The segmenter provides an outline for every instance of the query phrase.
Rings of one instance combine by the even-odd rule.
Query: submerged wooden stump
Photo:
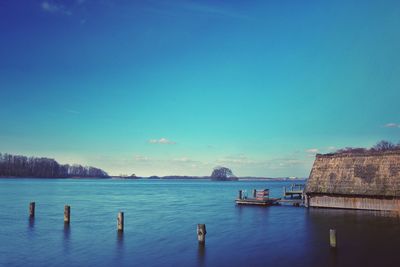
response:
[[[29,217],[33,218],[35,215],[35,202],[30,202],[29,207]]]
[[[119,232],[122,232],[124,229],[124,212],[119,212],[117,218],[117,228]]]
[[[330,244],[331,248],[336,248],[337,244],[336,237],[336,230],[334,229],[330,229]]]
[[[69,205],[65,205],[64,210],[64,222],[65,224],[69,224],[70,222],[70,207]]]
[[[198,241],[200,244],[204,244],[205,242],[205,237],[207,232],[206,231],[206,225],[204,224],[198,224],[197,227],[197,231]]]

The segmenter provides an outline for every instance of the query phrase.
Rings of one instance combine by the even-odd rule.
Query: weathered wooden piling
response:
[[[119,212],[117,218],[117,227],[118,231],[122,232],[124,229],[124,212]]]
[[[242,199],[243,197],[243,191],[241,190],[239,190],[238,197],[238,199]]]
[[[65,205],[64,210],[64,222],[65,224],[69,224],[70,222],[70,207],[69,205]]]
[[[336,237],[336,230],[334,229],[330,229],[330,244],[331,248],[336,248],[337,244]]]
[[[35,215],[35,202],[30,202],[29,207],[29,217],[33,218]]]
[[[206,231],[206,225],[204,224],[198,224],[197,227],[197,231],[198,241],[200,244],[204,244],[205,242],[205,237],[207,232]]]

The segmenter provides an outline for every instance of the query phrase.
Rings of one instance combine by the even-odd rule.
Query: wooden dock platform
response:
[[[278,204],[278,202],[279,198],[270,198],[269,195],[269,189],[258,190],[254,189],[253,191],[252,198],[248,198],[247,196],[243,194],[243,190],[239,190],[239,195],[237,199],[235,201],[237,205],[252,205],[265,206],[269,206]]]
[[[295,199],[279,199],[277,202],[280,204],[292,205],[297,207],[304,206],[304,202],[303,199],[298,199],[299,198]]]
[[[266,206],[277,205],[278,203],[279,198],[271,198],[260,200],[261,199],[250,198],[246,198],[244,199],[236,199],[235,201],[237,205],[251,205]]]

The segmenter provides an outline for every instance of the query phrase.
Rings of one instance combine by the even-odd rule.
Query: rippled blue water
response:
[[[0,266],[285,266],[399,266],[400,254],[397,250],[400,239],[400,220],[396,217],[367,212],[296,208],[291,206],[255,207],[236,207],[234,202],[238,189],[270,188],[273,196],[279,197],[286,182],[224,182],[181,180],[168,181],[152,180],[90,180],[58,179],[54,180],[38,179],[0,179]],[[207,229],[206,244],[204,248],[198,246],[195,226],[199,223],[206,223]],[[125,211],[125,232],[118,236],[116,229],[116,218],[118,211]],[[336,228],[338,233],[338,247],[335,251],[329,248],[329,228]],[[71,205],[71,223],[69,228],[64,228],[63,211],[65,203]],[[30,201],[36,201],[36,217],[32,222],[28,217],[28,205]]]

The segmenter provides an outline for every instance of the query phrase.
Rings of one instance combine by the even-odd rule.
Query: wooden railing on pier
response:
[[[283,189],[283,198],[279,200],[279,203],[282,203],[291,204],[295,206],[299,206],[304,205],[304,198],[305,196],[304,191],[304,187],[306,187],[302,184],[292,184],[286,188],[286,185]]]
[[[292,198],[295,197],[302,199],[303,198],[304,190],[304,185],[302,184],[293,184],[288,187],[285,186],[283,189],[283,195],[285,198],[289,196],[290,197]]]

